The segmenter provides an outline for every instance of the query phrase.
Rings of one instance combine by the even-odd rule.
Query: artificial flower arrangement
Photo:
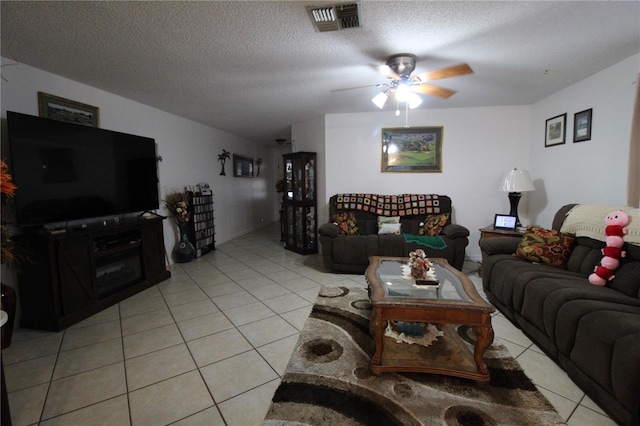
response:
[[[411,274],[414,278],[419,279],[425,276],[427,271],[429,271],[431,263],[427,257],[425,252],[421,249],[417,249],[409,253],[409,264],[411,268]]]
[[[8,166],[4,161],[0,160],[0,184],[1,202],[3,210],[8,199],[13,198],[15,191],[17,188],[13,182],[12,177],[8,172]],[[1,236],[1,263],[14,263],[15,260],[14,247],[11,237],[9,224],[2,220],[1,228],[0,232]]]
[[[284,190],[284,179],[280,179],[275,183],[276,190],[278,193],[282,193]]]
[[[166,195],[165,199],[163,201],[167,209],[176,222],[177,226],[185,225],[189,221],[188,204],[188,194],[185,192],[174,192]]]

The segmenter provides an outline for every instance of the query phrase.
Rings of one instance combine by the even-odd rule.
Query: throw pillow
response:
[[[377,221],[378,227],[380,227],[384,224],[395,224],[400,223],[400,216],[395,216],[391,217],[385,216],[378,216]]]
[[[387,234],[400,234],[400,217],[398,216],[388,217],[390,216],[377,216],[377,221],[378,235]],[[397,225],[398,226],[385,226],[388,225]]]
[[[418,232],[419,235],[435,236],[440,234],[442,230],[447,223],[450,217],[450,213],[445,213],[441,214],[437,214],[427,215],[424,222]]]
[[[526,231],[522,238],[514,255],[529,261],[544,264],[555,267],[564,268],[571,252],[575,241],[575,236],[571,234],[563,234],[556,230],[552,230],[536,227],[528,226]]]
[[[393,234],[400,235],[401,233],[401,224],[399,223],[385,223],[379,226],[378,234],[380,235],[385,234]]]
[[[340,230],[340,234],[349,235],[358,235],[358,230],[355,216],[353,212],[342,212],[336,214],[332,216],[330,220],[338,226]]]

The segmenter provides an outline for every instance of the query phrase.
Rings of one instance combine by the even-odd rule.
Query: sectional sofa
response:
[[[546,234],[558,244],[566,244],[548,251],[558,255],[554,267],[546,264],[544,238],[539,236],[542,246],[536,251],[541,260],[519,257],[517,252],[523,240],[507,237],[481,239],[483,287],[488,300],[516,325],[565,370],[571,379],[616,420],[624,425],[638,425],[640,405],[640,222],[639,209],[631,209],[633,232],[625,236],[624,249],[627,255],[621,260],[614,279],[601,286],[592,285],[587,279],[603,256],[601,249],[605,246],[603,229],[596,231],[597,226],[575,218],[580,208],[584,211],[585,205],[567,205],[558,210],[553,221],[553,230],[564,232]],[[600,211],[615,210],[615,206],[600,206]],[[639,243],[625,242],[635,238]]]

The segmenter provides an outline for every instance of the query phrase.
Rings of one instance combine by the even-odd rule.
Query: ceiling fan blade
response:
[[[423,83],[415,86],[418,92],[422,94],[433,96],[445,99],[451,96],[456,93],[456,91],[435,86]]]
[[[331,93],[335,92],[339,92],[353,90],[366,88],[377,87],[384,87],[388,86],[388,84],[384,84],[380,83],[382,84],[375,84],[359,86],[346,88],[336,89],[330,91]]]
[[[453,66],[423,73],[414,75],[414,77],[418,79],[423,82],[431,81],[463,75],[467,74],[471,74],[474,72],[468,64],[461,64],[459,65]]]

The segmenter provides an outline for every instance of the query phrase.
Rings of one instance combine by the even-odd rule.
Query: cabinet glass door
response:
[[[307,158],[305,162],[304,170],[305,176],[305,199],[308,201],[313,201],[315,198],[315,160]]]
[[[311,206],[306,208],[305,222],[306,224],[306,244],[305,249],[309,250],[316,248],[316,227],[315,218],[316,216],[315,207]]]
[[[294,211],[294,206],[287,206],[286,213],[286,223],[287,229],[287,240],[286,242],[288,246],[294,246],[294,226],[295,222]]]
[[[284,163],[285,172],[284,187],[284,198],[287,200],[293,200],[293,161],[290,159],[286,159]]]
[[[303,192],[304,188],[303,183],[304,183],[303,179],[302,160],[301,158],[295,158],[293,161],[293,166],[294,182],[293,186],[294,194],[294,200],[299,201],[303,201]]]

